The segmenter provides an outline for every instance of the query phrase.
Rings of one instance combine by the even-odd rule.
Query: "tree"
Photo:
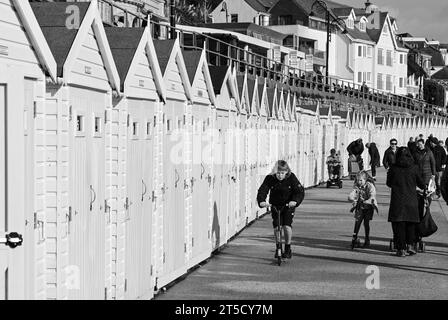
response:
[[[208,17],[211,5],[210,1],[204,0],[174,0],[176,9],[176,22],[181,24],[194,25],[208,22]]]
[[[424,82],[424,86],[423,90],[424,100],[429,103],[432,104],[442,107],[446,106],[445,105],[445,87],[433,80],[425,80]]]

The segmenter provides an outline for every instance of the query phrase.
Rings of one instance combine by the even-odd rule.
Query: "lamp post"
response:
[[[421,76],[420,75],[419,88],[419,100],[421,100],[422,96],[422,79],[424,75],[423,72]],[[420,65],[421,69],[423,69],[424,71],[423,66],[423,56],[420,56]]]
[[[219,12],[225,12],[226,18],[226,23],[228,23],[228,10],[226,2],[223,2],[221,11]]]
[[[329,45],[331,41],[331,24],[337,22],[342,22],[344,26],[343,34],[347,33],[345,23],[346,22],[342,19],[331,15],[326,3],[324,1],[320,0],[315,0],[312,5],[311,7],[311,11],[310,16],[314,16],[314,14],[313,10],[316,5],[321,6],[319,7],[325,11],[326,31],[327,35],[326,50],[326,74],[325,72],[326,79],[326,83],[328,86],[329,66]]]

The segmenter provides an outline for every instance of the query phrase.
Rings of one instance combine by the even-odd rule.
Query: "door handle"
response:
[[[201,163],[201,169],[202,169],[201,174],[201,178],[202,180],[204,173],[205,175],[205,168],[202,162]]]
[[[17,246],[21,246],[23,242],[23,237],[22,235],[15,232],[11,232],[11,233],[5,235],[5,238],[0,238],[0,244],[3,244],[10,247],[12,249],[16,248]]]
[[[92,196],[92,194],[93,192],[93,200],[92,197],[91,198],[90,205],[90,211],[94,210],[93,209],[93,204],[96,200],[96,193],[91,184],[90,186],[91,195]]]
[[[144,199],[145,194],[146,196],[147,191],[147,187],[143,179],[142,180],[142,184],[144,188],[144,192],[142,194],[141,199],[143,200],[141,200],[143,203]]]
[[[175,169],[175,178],[176,176],[175,180],[176,178],[175,184],[175,188],[177,188],[178,183],[180,180],[180,175],[178,173],[177,169]]]

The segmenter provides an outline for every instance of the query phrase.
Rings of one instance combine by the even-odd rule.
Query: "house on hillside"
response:
[[[279,0],[215,0],[211,2],[211,6],[209,10],[212,23],[252,23],[263,26],[268,26],[270,23],[270,16],[269,9]]]
[[[358,87],[365,82],[368,87],[396,94],[406,94],[407,64],[407,55],[408,49],[396,41],[397,21],[386,12],[381,12],[378,7],[367,1],[364,8],[356,8],[331,1],[324,1],[328,9],[331,21],[338,21],[338,23],[332,23],[329,51],[329,60],[328,71],[330,76],[343,80],[355,82]],[[326,21],[326,12],[311,0],[279,0],[270,10],[272,24],[270,28],[294,37],[294,46],[307,54],[320,55],[326,59],[327,30]]]

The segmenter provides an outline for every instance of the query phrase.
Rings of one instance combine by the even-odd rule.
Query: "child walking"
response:
[[[354,214],[355,222],[353,236],[351,246],[352,250],[359,243],[358,238],[358,234],[362,223],[364,222],[365,239],[363,247],[368,247],[370,244],[370,222],[373,218],[373,214],[375,210],[378,211],[376,196],[376,189],[372,178],[369,179],[369,174],[365,171],[360,171],[356,176],[354,187],[349,196],[349,201],[353,202],[351,212],[355,212]]]

